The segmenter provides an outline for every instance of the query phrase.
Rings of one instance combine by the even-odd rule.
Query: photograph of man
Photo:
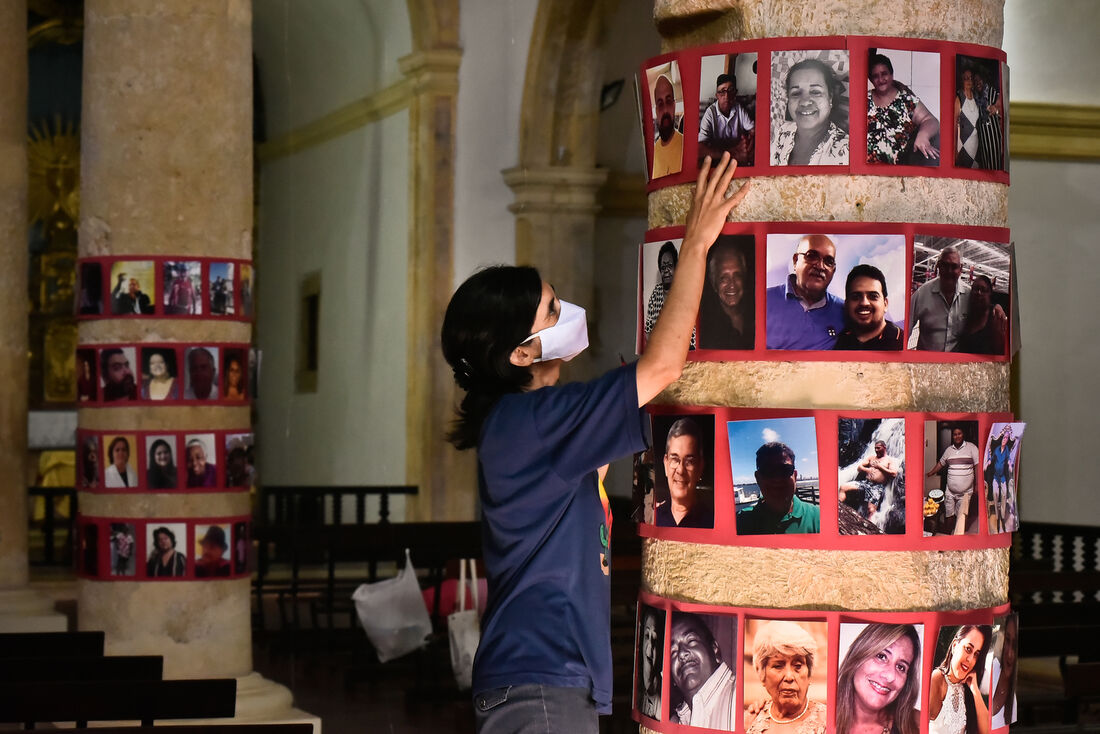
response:
[[[210,434],[186,435],[185,454],[187,472],[186,487],[191,488],[212,488],[217,486],[216,466],[214,462],[214,435]]]
[[[111,576],[135,576],[135,526],[131,523],[110,523],[110,550]]]
[[[225,528],[219,525],[196,525],[196,547],[195,576],[199,578],[230,577],[231,567],[230,562],[225,556],[229,549],[229,545]]]
[[[191,347],[186,350],[185,360],[187,367],[187,373],[184,400],[217,400],[219,396],[217,373],[218,347]]]
[[[186,538],[186,525],[182,523],[154,527],[151,523],[147,527],[149,534],[147,541],[149,555],[146,566],[146,576],[151,578],[162,577],[182,577],[186,575],[186,558],[184,554],[177,550],[177,533]]]
[[[252,468],[247,461],[247,453],[252,444],[252,434],[234,434],[226,437],[226,487],[247,488],[252,486]]]
[[[216,262],[210,264],[209,273],[209,289],[211,301],[210,312],[214,315],[231,315],[235,314],[234,291],[234,264],[226,262]]]
[[[756,53],[706,56],[701,59],[701,76],[703,80],[715,78],[714,95],[700,99],[701,112],[698,139],[698,157],[701,165],[702,159],[708,155],[715,161],[725,152],[729,152],[740,166],[752,166],[754,162],[755,132]],[[738,75],[752,84],[751,88],[739,89]]]
[[[792,272],[787,275],[785,282],[768,288],[766,294],[766,345],[768,349],[809,350],[829,350],[834,347],[838,336],[844,327],[844,306],[840,298],[827,291],[836,271],[836,246],[831,238],[821,234],[809,234],[800,238],[791,260]]]
[[[663,474],[658,478],[655,508],[655,524],[659,527],[714,528],[713,492],[703,488],[713,488],[713,470],[706,458],[713,454],[713,415],[677,417],[668,430],[663,453]]]
[[[663,663],[665,619],[665,611],[639,603],[639,622],[636,671],[636,698],[635,707],[641,714],[655,720],[661,720],[662,667]]]
[[[998,60],[957,54],[956,59],[956,90],[954,104],[955,142],[955,166],[962,168],[997,170],[1004,170],[1004,106],[1000,86],[1000,64]]]
[[[201,294],[201,264],[197,262],[166,262],[163,267],[164,299],[165,313],[169,315],[193,315],[202,313]]]
[[[103,400],[109,402],[127,400],[133,400],[137,398],[137,384],[131,369],[131,365],[134,361],[134,347],[115,348],[100,349],[100,369]]]
[[[754,286],[755,241],[753,235],[720,235],[707,255],[706,281],[701,298],[699,345],[705,349],[753,349],[755,340]]]
[[[904,418],[871,419],[839,418],[838,423],[838,521],[840,535],[893,534],[905,534]]]
[[[746,624],[745,661],[743,672],[746,734],[776,733],[786,731],[798,734],[826,734],[828,687],[828,649],[827,622],[775,620],[748,620]]]
[[[677,87],[679,80],[678,62],[672,61],[666,66],[657,67],[647,71],[653,103],[654,132],[651,180],[681,172],[682,166],[684,137],[680,127],[680,114],[678,110]]]
[[[107,446],[106,453],[104,486],[108,488],[133,488],[139,485],[138,475],[130,462],[131,448],[135,443],[135,436],[126,436],[104,437]]]
[[[936,277],[924,283],[912,293],[910,307],[910,332],[915,330],[918,334],[916,349],[929,351],[953,351],[966,321],[970,286],[965,282],[960,282],[963,266],[961,256],[957,247],[950,245],[940,251],[935,267]]]
[[[669,662],[671,679],[670,694],[670,721],[683,725],[728,731],[734,731],[736,720],[736,701],[734,663],[736,648],[736,617],[687,613],[673,610],[670,637]]]
[[[1019,529],[1019,520],[1016,501],[1015,466],[1018,459],[1019,443],[1026,426],[1024,423],[994,423],[991,428],[984,465],[984,472],[989,523],[987,530],[991,533],[1013,532]]]
[[[77,370],[77,394],[79,402],[95,402],[97,395],[96,360],[94,349],[78,349],[76,354]]]
[[[137,314],[147,315],[154,313],[154,308],[150,299],[142,290],[138,279],[133,277],[127,278],[126,273],[120,274],[112,292],[112,315]]]
[[[859,264],[849,272],[845,285],[845,327],[838,337],[834,350],[865,350],[898,351],[903,349],[903,333],[899,327],[885,318],[889,302],[886,279],[881,270],[870,264]]]
[[[150,261],[115,261],[110,267],[111,287],[111,313],[115,315],[138,314],[147,315],[155,312],[152,300],[145,291],[152,291],[155,287],[155,264]]]
[[[727,423],[737,512],[736,517],[737,534],[742,535],[820,533],[819,482],[817,468],[816,429],[813,417],[736,421]],[[796,449],[804,458],[797,459]]]
[[[80,265],[79,275],[80,281],[80,287],[77,306],[77,313],[81,315],[92,315],[101,314],[103,310],[103,275],[102,264],[98,262],[85,262]]]
[[[974,491],[981,458],[977,447],[973,441],[977,440],[977,421],[935,422],[928,421],[925,426],[926,466],[936,457],[934,451],[938,446],[941,453],[939,458],[926,474],[925,491],[925,531],[934,534],[973,534],[978,532],[978,503]],[[927,498],[931,498],[935,507],[931,513]],[[948,443],[944,439],[944,435],[951,437]],[[946,482],[942,473],[946,468]]]

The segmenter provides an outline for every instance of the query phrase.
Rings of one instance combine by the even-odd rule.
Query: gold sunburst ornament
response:
[[[46,120],[32,125],[28,138],[28,181],[29,225],[41,224],[47,244],[64,246],[66,240],[74,240],[75,228],[79,215],[79,180],[80,146],[79,134],[72,120],[63,122],[58,115],[51,126]]]

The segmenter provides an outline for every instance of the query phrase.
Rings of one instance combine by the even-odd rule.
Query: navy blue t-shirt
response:
[[[483,427],[478,449],[484,556],[489,596],[474,666],[473,694],[509,685],[536,684],[589,689],[600,713],[611,711],[612,668],[609,623],[610,591],[605,542],[609,538],[595,471],[598,467],[646,448],[648,436],[646,413],[638,407],[635,364],[612,371],[591,382],[555,386],[504,396],[491,411]]]

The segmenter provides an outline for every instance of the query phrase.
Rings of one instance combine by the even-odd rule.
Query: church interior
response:
[[[646,59],[741,38],[905,37],[1004,49],[1006,169],[993,179],[858,175],[847,190],[808,169],[761,176],[737,216],[752,222],[907,222],[1007,228],[1013,250],[1010,357],[999,362],[899,363],[764,359],[728,370],[700,360],[658,403],[788,410],[881,410],[939,419],[967,411],[1009,415],[1028,426],[1019,467],[1019,531],[973,564],[1003,567],[998,602],[968,606],[1038,608],[1035,631],[1020,614],[1016,731],[1058,732],[1100,727],[1100,493],[1092,491],[1100,461],[1084,440],[1100,403],[1091,387],[1100,353],[1080,298],[1100,288],[1093,238],[1100,201],[1099,4],[1090,0],[931,0],[919,7],[872,0],[7,0],[0,12],[0,224],[9,247],[0,304],[6,324],[1,344],[0,633],[103,631],[109,656],[162,655],[164,679],[235,678],[237,721],[306,722],[327,731],[474,732],[472,706],[452,677],[444,622],[455,601],[458,560],[482,556],[477,458],[445,440],[461,393],[439,348],[443,313],[458,284],[487,264],[534,265],[563,298],[587,308],[590,348],[565,366],[563,381],[590,379],[637,357],[639,338],[639,246],[685,219],[690,181],[664,187],[649,178],[652,141]],[[613,462],[604,481],[614,515],[611,628],[615,681],[614,714],[600,723],[604,732],[688,730],[631,716],[639,589],[663,598],[745,607],[888,610],[889,603],[845,606],[798,590],[793,571],[777,601],[738,600],[737,590],[701,589],[674,546],[699,546],[707,564],[734,563],[715,546],[638,533],[632,460]],[[435,629],[427,649],[379,663],[350,602],[357,585],[398,573],[410,545]],[[967,581],[950,600],[933,581],[914,580],[912,609],[938,611],[966,608]],[[154,580],[153,548],[165,538],[194,558],[183,578]],[[126,358],[126,402],[115,402],[109,377]],[[929,557],[970,549],[950,544],[914,550]],[[931,270],[939,247],[914,255]]]

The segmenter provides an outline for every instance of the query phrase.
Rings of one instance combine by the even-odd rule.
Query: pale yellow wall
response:
[[[264,355],[257,429],[261,478],[268,484],[405,484],[406,344],[406,285],[408,229],[408,113],[404,109],[330,140],[262,163],[258,189],[259,345]],[[398,80],[397,58],[412,52],[407,13],[404,2],[327,0],[304,3],[287,0],[256,0],[255,43],[271,139],[320,118]],[[294,383],[299,283],[304,273],[321,272],[320,366],[316,393],[296,393]]]

